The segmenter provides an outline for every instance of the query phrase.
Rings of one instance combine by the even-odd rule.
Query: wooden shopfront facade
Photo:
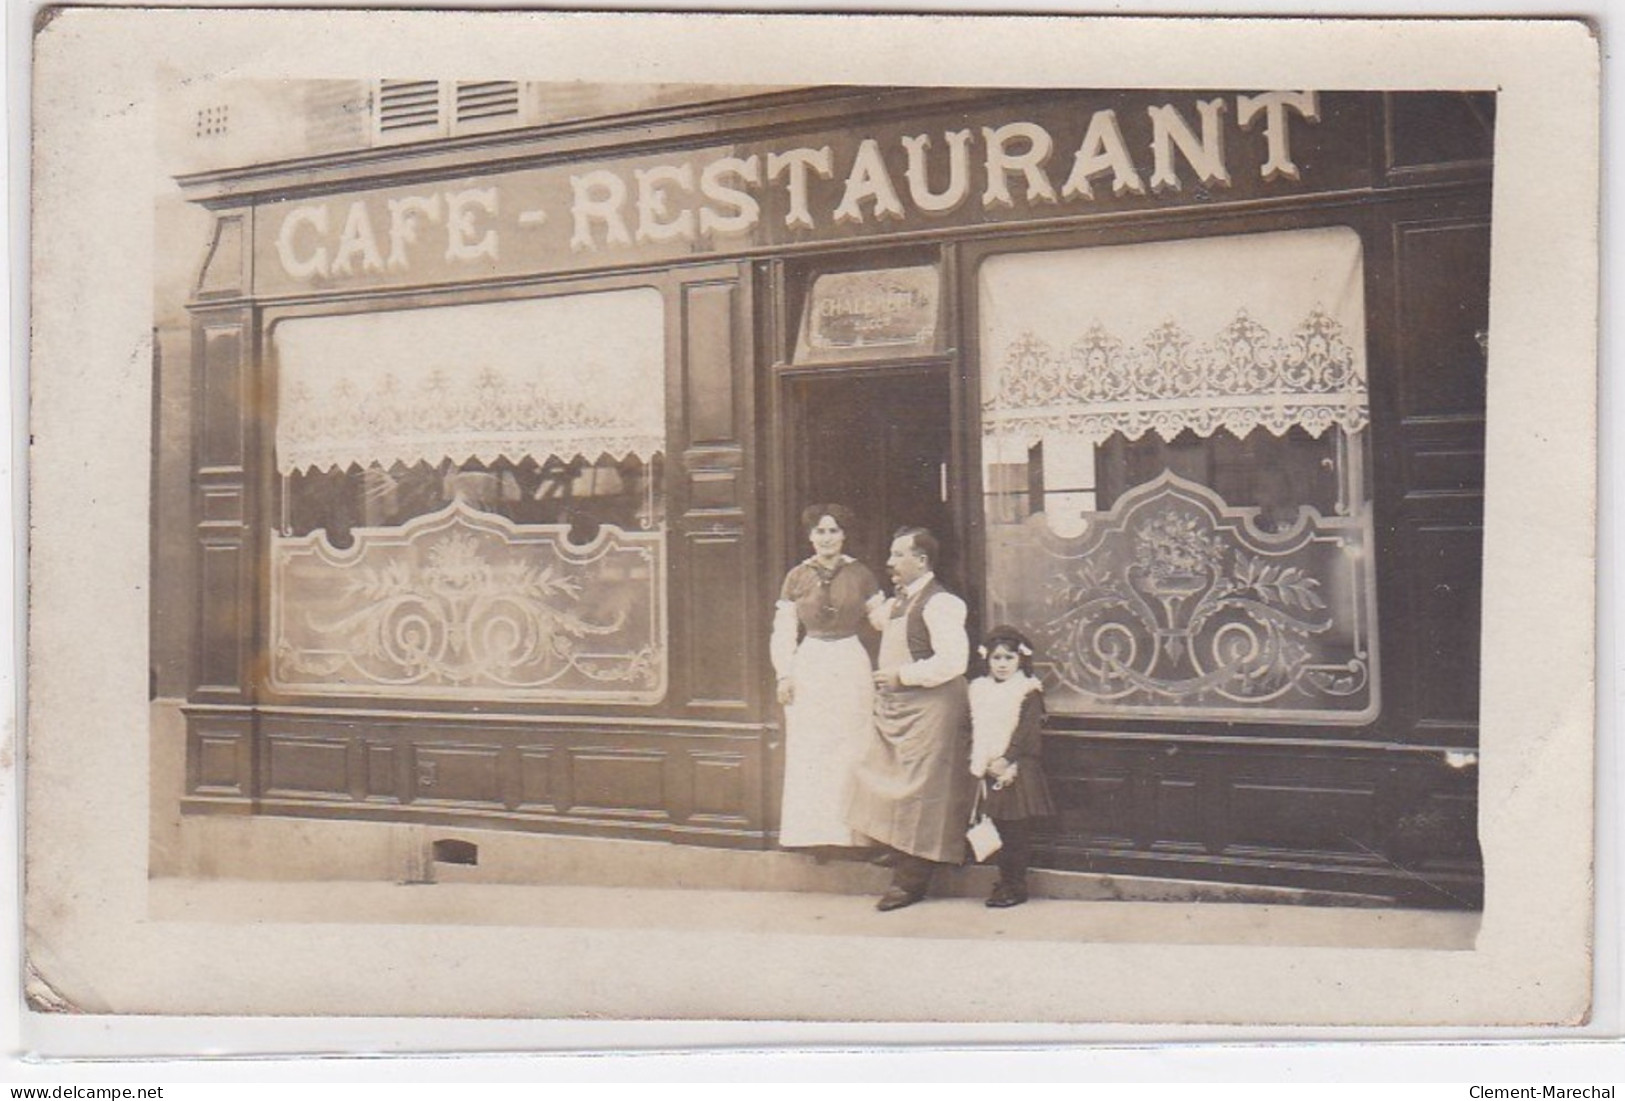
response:
[[[1493,95],[1446,93],[899,90],[820,89],[195,174],[180,183],[216,220],[192,301],[191,568],[197,602],[190,648],[184,812],[418,823],[750,848],[774,845],[782,745],[766,645],[779,578],[807,550],[796,520],[803,503],[840,499],[861,517],[848,549],[877,568],[893,527],[921,522],[943,534],[946,578],[968,598],[974,628],[1016,621],[1038,641],[1051,714],[1045,752],[1062,809],[1038,862],[1061,869],[1329,890],[1420,905],[1476,907],[1483,894],[1476,835],[1478,652]]]

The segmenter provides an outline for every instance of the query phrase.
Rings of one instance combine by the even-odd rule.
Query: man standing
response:
[[[887,563],[898,594],[875,610],[875,624],[882,632],[877,670],[874,674],[876,737],[857,767],[846,816],[848,826],[892,849],[893,881],[876,907],[883,912],[909,906],[925,897],[937,863],[961,863],[975,781],[968,769],[970,733],[965,673],[969,654],[965,602],[945,590],[932,572],[940,547],[927,529],[909,526],[896,532]]]

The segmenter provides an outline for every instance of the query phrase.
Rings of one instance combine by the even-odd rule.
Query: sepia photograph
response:
[[[1462,64],[1398,50],[1358,78],[1270,57],[1264,31],[1378,58],[1383,24],[1243,27],[1152,19],[1099,26],[1126,47],[1115,64],[1070,65],[1035,47],[1068,21],[994,21],[1010,35],[978,60],[974,20],[795,17],[812,59],[784,65],[790,17],[454,15],[457,51],[344,49],[376,13],[59,11],[38,30],[31,690],[27,888],[29,1012],[1171,1024],[1583,1024],[1590,1004],[1591,548],[1595,509],[1596,47],[1579,24],[1416,24],[1437,47],[1479,38]],[[91,336],[70,275],[84,231],[63,199],[80,183],[136,217],[117,317]],[[111,175],[68,121],[92,93],[71,83],[129,31],[159,43],[107,79],[145,88],[133,154]],[[105,913],[85,916],[84,870],[48,856],[81,837],[98,796],[122,807]],[[1562,145],[1543,171],[1572,183],[1559,203],[1530,202],[1544,96],[1563,94],[1589,144]],[[120,558],[118,612],[103,620],[74,565],[88,554]],[[73,767],[102,743],[119,714],[117,796]],[[141,935],[86,953],[76,927],[117,910]],[[65,648],[87,631],[119,656],[85,682]],[[68,398],[100,376],[119,407],[90,417]],[[182,979],[227,959],[263,977],[242,985]],[[416,12],[399,33],[425,45],[450,23]],[[943,44],[896,67],[887,40]],[[1537,959],[1519,959],[1532,921],[1550,930]],[[518,54],[523,41],[565,56],[553,69]],[[71,522],[116,496],[107,526]],[[1563,597],[1581,631],[1548,629]]]
[[[422,826],[403,847],[312,828],[298,859],[423,879],[447,863],[520,879],[527,869],[479,861],[484,830],[660,844],[662,875],[733,887],[770,874],[781,889],[872,892],[874,858],[940,863],[946,893],[987,895],[963,841],[978,792],[1005,841],[990,906],[1026,900],[1029,868],[1051,897],[1108,897],[1139,879],[1159,895],[1477,910],[1483,901],[1477,834],[1477,721],[1494,94],[587,86],[386,80],[190,86],[169,107],[179,186],[162,212],[156,355],[153,621],[154,722],[184,729],[184,756],[155,765],[155,873],[229,869],[237,837],[214,820],[254,816]],[[580,844],[595,876],[641,880],[643,853]]]

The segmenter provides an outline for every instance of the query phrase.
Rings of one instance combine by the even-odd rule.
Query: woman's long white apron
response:
[[[845,846],[861,843],[846,824],[843,814],[856,761],[873,739],[873,691],[870,656],[856,636],[830,640],[808,637],[800,642],[793,661],[794,701],[786,707],[785,773],[779,843],[784,847]]]

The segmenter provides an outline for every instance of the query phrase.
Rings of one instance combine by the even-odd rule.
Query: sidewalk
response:
[[[148,917],[162,921],[469,925],[761,932],[863,937],[986,938],[1083,943],[1145,943],[1472,949],[1480,914],[1327,904],[1329,896],[1209,884],[1042,871],[1032,873],[1033,900],[1020,907],[993,911],[981,905],[995,872],[984,866],[941,873],[930,898],[908,909],[882,914],[873,908],[890,875],[884,868],[848,860],[819,863],[797,853],[694,848],[655,843],[438,830],[478,842],[478,865],[469,866],[428,860],[432,836],[425,830],[399,849],[409,855],[396,878],[318,880],[284,871],[280,874],[222,868],[220,878],[156,878],[149,883]]]
[[[1471,950],[1479,923],[1478,914],[1223,903],[1094,902],[1039,899],[1009,910],[989,910],[974,898],[932,898],[905,910],[878,914],[872,897],[801,892],[476,884],[278,883],[232,880],[198,881],[154,880],[149,887],[149,918],[157,921],[464,925],[747,932],[776,934],[947,939],[998,937],[1026,941],[1406,948]]]

